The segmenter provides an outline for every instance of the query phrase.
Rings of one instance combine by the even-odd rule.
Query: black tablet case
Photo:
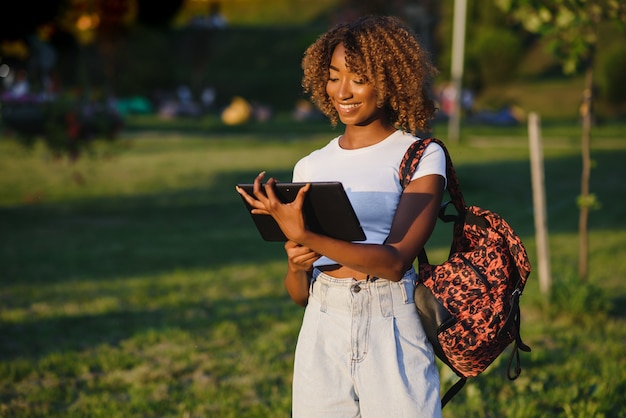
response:
[[[358,219],[341,183],[337,182],[311,182],[311,186],[305,198],[303,212],[307,226],[311,231],[346,241],[362,241],[366,238]],[[267,241],[286,241],[286,238],[272,217],[268,215],[250,214],[253,220],[263,239]],[[307,183],[276,183],[275,192],[282,202],[291,202],[296,198],[298,190]],[[237,184],[253,197],[253,184]],[[249,213],[251,208],[242,196]]]

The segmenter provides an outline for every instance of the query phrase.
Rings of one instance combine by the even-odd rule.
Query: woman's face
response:
[[[368,125],[374,121],[378,121],[385,117],[384,110],[376,106],[377,96],[374,86],[358,74],[350,72],[346,66],[346,53],[343,44],[339,44],[335,49],[332,56],[329,71],[329,77],[326,87],[326,92],[338,113],[342,123],[346,125],[356,125],[363,126]]]

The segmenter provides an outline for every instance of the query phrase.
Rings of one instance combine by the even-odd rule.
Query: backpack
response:
[[[452,201],[443,204],[438,217],[445,222],[454,222],[452,242],[448,259],[440,265],[429,264],[425,249],[418,256],[419,270],[414,299],[424,329],[437,357],[454,371],[459,379],[442,398],[442,407],[463,388],[468,378],[478,376],[512,343],[514,343],[507,369],[507,378],[515,380],[521,372],[519,350],[530,352],[530,347],[523,343],[520,334],[520,312],[519,301],[531,269],[526,251],[520,239],[506,221],[496,213],[476,206],[467,206],[463,197],[458,180],[447,149],[439,139],[431,138],[414,142],[404,156],[399,169],[400,181],[403,188],[407,186],[426,147],[433,141],[443,148],[446,158],[448,191]],[[446,210],[450,203],[455,207],[457,215],[446,214]],[[511,373],[511,367],[514,357],[516,361],[515,371]]]

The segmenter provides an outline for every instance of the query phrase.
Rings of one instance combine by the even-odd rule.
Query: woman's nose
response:
[[[338,93],[338,97],[342,100],[344,100],[348,99],[352,97],[352,92],[350,87],[350,83],[348,80],[344,80],[340,82]]]

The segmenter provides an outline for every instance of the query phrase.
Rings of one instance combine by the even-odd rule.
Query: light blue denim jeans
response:
[[[415,272],[412,268],[398,283],[382,279],[357,280],[334,278],[318,270],[314,271],[308,303],[296,347],[293,386],[293,418],[346,418],[357,417],[368,418],[441,417],[439,377],[432,348],[423,330],[413,300]]]

